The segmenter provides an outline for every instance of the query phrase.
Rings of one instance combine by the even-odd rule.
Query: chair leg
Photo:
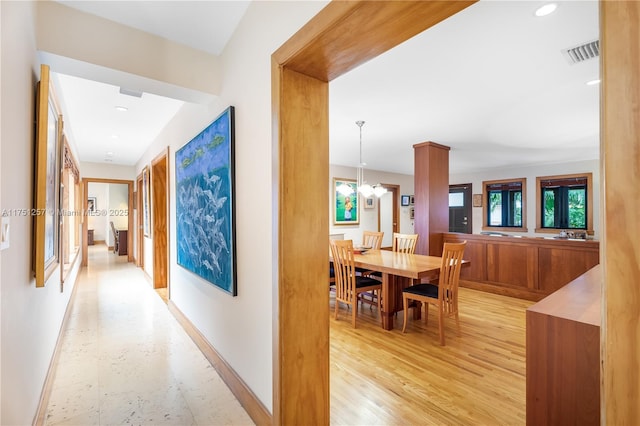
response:
[[[426,302],[428,303],[424,303],[425,307],[425,326],[429,325],[428,324],[429,311],[429,307],[430,303]]]
[[[352,325],[354,329],[356,328],[356,324],[357,306],[357,297],[356,297],[354,309],[352,311]]]
[[[440,343],[443,347],[445,345],[444,330],[444,312],[443,305],[439,305],[439,331]]]
[[[403,324],[402,333],[405,333],[408,316],[408,298],[407,296],[403,294]]]

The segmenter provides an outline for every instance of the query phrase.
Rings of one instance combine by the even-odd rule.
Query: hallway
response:
[[[89,246],[89,267],[80,271],[75,299],[71,301],[69,320],[61,338],[60,352],[44,421],[45,425],[111,425],[134,424],[159,425],[246,425],[254,424],[217,373],[170,313],[166,305],[153,290],[140,269],[126,262],[126,257],[108,252],[105,245]]]

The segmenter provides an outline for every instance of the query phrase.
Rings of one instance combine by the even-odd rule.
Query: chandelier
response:
[[[355,122],[360,130],[360,141],[359,164],[357,168],[357,192],[366,198],[373,196],[380,197],[386,193],[387,189],[379,183],[372,186],[368,184],[364,178],[364,166],[367,164],[362,161],[362,127],[365,123],[364,121],[360,120]],[[337,190],[344,195],[348,196],[352,194],[353,190],[351,186],[344,184],[337,188]]]

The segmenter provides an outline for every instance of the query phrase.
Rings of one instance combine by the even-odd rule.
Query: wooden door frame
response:
[[[169,182],[169,146],[152,160],[150,170],[151,192],[151,231],[153,246],[153,288],[163,288],[166,286],[170,299],[169,268],[169,230],[170,226],[169,215],[170,189]],[[162,205],[156,202],[156,197],[158,186],[164,181],[164,195],[165,201]],[[164,161],[165,165],[164,176],[157,174],[156,167]],[[165,227],[160,226],[159,215],[164,213]],[[164,244],[162,240],[164,237]]]
[[[143,211],[142,207],[143,203],[143,178],[141,172],[136,178],[136,189],[137,187],[136,196],[136,213],[137,222],[135,225],[135,234],[137,243],[136,248],[136,266],[144,269],[144,245],[143,216]]]
[[[329,326],[326,258],[328,251],[329,221],[327,215],[329,207],[326,195],[329,191],[328,82],[469,6],[474,1],[440,2],[401,2],[335,1],[330,3],[272,55],[272,123],[275,186],[274,192],[273,217],[278,219],[274,224],[273,253],[275,266],[273,272],[273,371],[273,424],[329,424]]]
[[[326,254],[328,250],[328,133],[328,82],[421,32],[474,3],[461,1],[399,2],[334,1],[330,3],[272,55],[272,103],[273,165],[276,182],[273,209],[274,224],[273,245],[274,268],[273,275],[273,424],[329,424],[329,363]],[[602,240],[601,261],[604,270],[601,341],[602,361],[602,420],[604,424],[631,423],[639,418],[640,386],[639,357],[636,352],[640,317],[640,290],[636,283],[639,271],[635,256],[640,252],[640,222],[637,217],[640,210],[640,198],[628,196],[640,188],[640,174],[627,172],[640,169],[640,159],[630,153],[637,152],[636,140],[640,140],[640,119],[635,112],[639,103],[640,77],[634,59],[640,57],[640,48],[634,16],[640,15],[640,2],[600,2],[601,76],[601,184]]]
[[[131,180],[96,178],[92,178],[86,177],[82,179],[83,188],[82,195],[82,208],[84,213],[88,212],[88,187],[89,183],[126,184],[128,188],[128,208],[129,212],[128,217],[128,229],[133,230],[133,216],[132,212],[133,202],[133,181]],[[88,233],[88,218],[85,213],[82,222],[82,261],[81,266],[88,266],[88,246],[86,237]],[[132,247],[133,236],[133,232],[127,232],[127,247]],[[127,250],[127,262],[133,262],[133,255],[132,250]]]
[[[399,204],[398,199],[400,195],[400,185],[392,184],[388,184],[382,183],[381,185],[386,188],[391,193],[392,197],[392,210],[393,232],[400,232],[400,223]],[[380,204],[378,199],[378,231],[381,231],[381,223]]]

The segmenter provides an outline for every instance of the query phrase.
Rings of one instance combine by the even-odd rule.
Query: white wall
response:
[[[378,207],[371,209],[365,209],[363,206],[364,200],[360,196],[360,223],[357,225],[334,225],[333,200],[333,178],[346,178],[355,180],[357,169],[354,167],[348,167],[336,165],[330,165],[329,200],[329,211],[328,215],[330,226],[330,234],[340,233],[344,233],[344,239],[351,239],[356,243],[362,242],[362,231],[367,230],[377,230],[378,226]],[[365,180],[371,184],[380,183],[400,185],[400,192],[397,196],[414,194],[414,179],[413,175],[408,175],[384,172],[375,170],[364,169]],[[414,222],[410,219],[409,212],[409,207],[404,207],[400,206],[400,199],[398,199],[399,213],[400,233],[414,233]]]
[[[549,235],[547,234],[535,234],[536,220],[536,177],[580,173],[592,173],[593,198],[590,202],[590,207],[593,211],[594,233],[594,239],[600,239],[600,176],[599,159],[595,160],[553,164],[539,166],[495,169],[465,174],[450,175],[449,184],[457,184],[472,183],[473,194],[482,194],[482,181],[525,177],[527,181],[526,188],[526,220],[528,232],[524,233],[511,233],[515,235]],[[483,224],[482,207],[473,207],[473,233],[481,233]]]
[[[80,262],[76,262],[61,293],[59,268],[51,275],[44,288],[36,288],[32,270],[32,217],[15,215],[10,218],[10,247],[0,252],[1,276],[0,285],[1,303],[0,316],[1,332],[0,353],[1,425],[27,425],[32,424],[65,311],[69,301]],[[0,208],[5,209],[31,209],[33,196],[34,114],[35,90],[40,70],[36,54],[35,33],[35,2],[13,2],[1,1],[0,63],[2,67],[1,82],[0,150],[2,154],[0,172]]]
[[[81,175],[85,178],[108,179],[130,180],[135,182],[136,175],[134,166],[115,165],[107,163],[81,162],[79,166]]]
[[[172,300],[233,368],[267,408],[272,410],[272,268],[277,262],[272,253],[272,189],[274,185],[272,165],[271,92],[271,54],[324,6],[326,2],[252,2],[222,56],[224,80],[220,99],[209,106],[186,104],[173,121],[167,125],[152,147],[136,165],[137,173],[166,147],[170,145],[170,276]],[[232,297],[194,275],[176,264],[175,241],[175,151],[194,137],[230,104],[236,107],[236,225],[238,297]]]
[[[114,225],[116,229],[128,229],[128,214],[129,210],[128,201],[128,185],[124,184],[108,184],[109,198],[108,203],[108,221],[113,221]]]

